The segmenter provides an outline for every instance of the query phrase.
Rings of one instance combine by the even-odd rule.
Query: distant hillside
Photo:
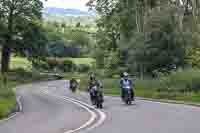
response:
[[[66,9],[62,8],[50,7],[46,7],[44,10],[44,15],[52,16],[56,15],[54,16],[95,16],[95,13],[91,11],[82,11],[78,9]]]
[[[81,24],[82,25],[88,25],[96,27],[95,26],[95,22],[97,17],[95,13],[95,12],[90,11],[90,12],[78,10],[79,9],[66,9],[60,8],[48,7],[44,9],[43,13],[43,17],[45,20],[46,21],[55,22],[55,21],[60,23],[64,22],[68,25],[76,25],[79,21]]]

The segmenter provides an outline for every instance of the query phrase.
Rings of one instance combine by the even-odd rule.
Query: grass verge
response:
[[[141,97],[154,99],[171,100],[179,101],[183,102],[196,103],[200,103],[200,92],[196,92],[191,90],[189,91],[185,91],[181,89],[181,88],[183,84],[175,84],[179,81],[177,80],[182,80],[185,82],[181,76],[182,79],[178,79],[176,76],[177,82],[174,82],[174,80],[172,80],[173,83],[169,82],[169,80],[159,80],[158,82],[158,79],[144,80],[138,80],[140,79],[134,80],[135,84],[136,96]],[[104,93],[107,95],[118,96],[120,95],[119,80],[120,79],[112,78],[101,78],[100,80],[102,81],[104,88]],[[86,91],[88,82],[88,75],[86,74],[72,73],[68,73],[66,74],[65,75],[65,79],[71,79],[71,77],[82,80],[80,82],[80,88],[82,91]],[[175,75],[170,76],[172,77],[168,77],[168,79],[174,78]],[[185,77],[188,78],[188,77],[189,76]],[[185,87],[184,85],[183,89]],[[179,72],[178,75],[180,74]],[[178,87],[176,86],[179,85]]]
[[[41,74],[36,72],[32,72],[26,71],[22,69],[17,69],[9,72],[7,76],[7,83],[8,84],[4,85],[1,77],[0,82],[0,119],[7,117],[10,113],[14,111],[16,106],[16,99],[15,92],[11,89],[18,85],[35,82],[38,81],[43,81],[51,79],[54,79],[54,77],[47,75],[41,75]]]

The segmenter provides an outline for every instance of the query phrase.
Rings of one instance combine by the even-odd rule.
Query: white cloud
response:
[[[44,6],[47,7],[51,7],[66,8],[73,8],[83,10],[88,10],[88,6],[87,8],[86,3],[89,1],[87,0],[49,0],[46,2],[44,2]]]

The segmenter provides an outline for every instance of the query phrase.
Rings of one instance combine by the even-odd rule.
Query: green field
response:
[[[80,64],[84,64],[92,66],[95,62],[95,59],[91,58],[65,58],[71,60],[73,63],[79,65]]]
[[[29,62],[26,58],[18,57],[12,57],[11,60],[11,64],[10,65],[11,69],[15,69],[20,68],[27,70],[31,70],[32,69],[32,65],[30,61]]]
[[[0,119],[5,117],[9,114],[11,110],[13,110],[16,105],[16,101],[15,96],[11,96],[13,97],[5,98],[0,97]]]

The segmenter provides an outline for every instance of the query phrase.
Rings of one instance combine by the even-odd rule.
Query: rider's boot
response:
[[[131,98],[132,96],[132,101],[135,101],[135,95],[133,89],[131,95],[132,95]]]

